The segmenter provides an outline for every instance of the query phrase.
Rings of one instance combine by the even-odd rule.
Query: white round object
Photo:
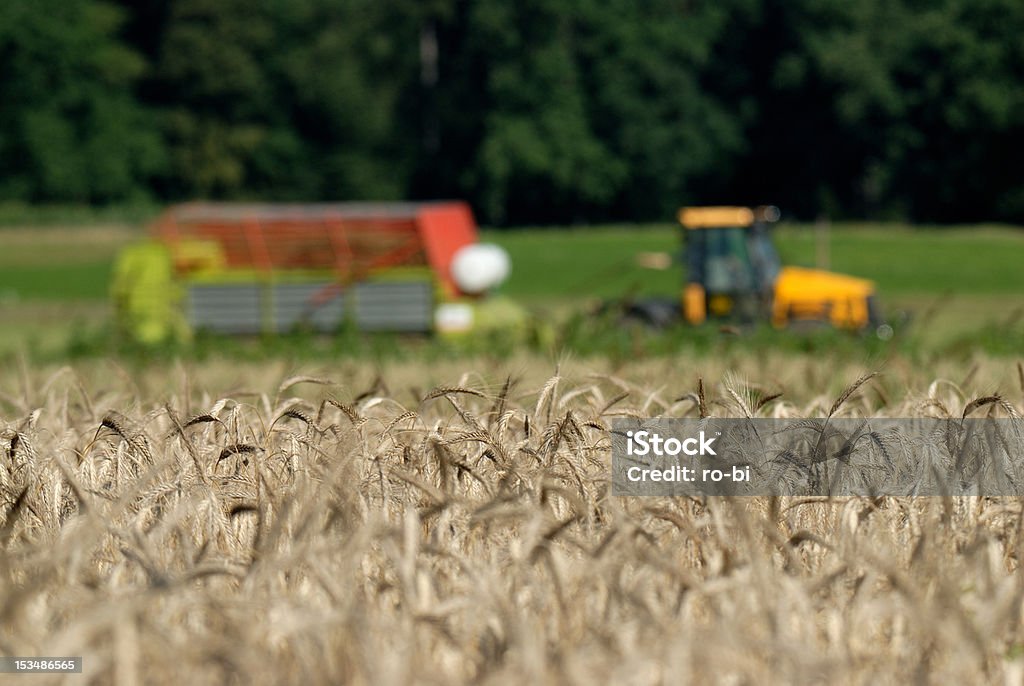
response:
[[[474,316],[474,311],[471,305],[464,303],[442,303],[435,310],[435,329],[441,333],[464,333],[469,331],[473,328]]]
[[[463,293],[470,294],[482,293],[501,284],[510,274],[510,261],[508,253],[498,245],[492,244],[478,243],[465,246],[456,252],[451,263],[451,274],[456,284]]]

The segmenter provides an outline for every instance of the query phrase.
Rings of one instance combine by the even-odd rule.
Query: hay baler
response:
[[[452,267],[460,251],[477,243],[477,228],[470,208],[463,202],[424,203],[249,204],[193,203],[172,207],[153,223],[149,241],[124,248],[117,261],[112,289],[118,323],[128,336],[144,344],[186,338],[197,331],[231,334],[282,333],[297,329],[330,332],[347,323],[362,331],[463,333],[475,327],[486,300],[461,290]]]

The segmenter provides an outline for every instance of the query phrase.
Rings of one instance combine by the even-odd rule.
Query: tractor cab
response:
[[[678,219],[684,230],[686,281],[682,294],[682,311],[686,321],[696,324],[711,318],[725,318],[743,322],[767,320],[779,328],[797,322],[820,322],[847,329],[859,329],[878,322],[874,301],[874,284],[869,281],[827,271],[783,266],[771,239],[770,226],[779,219],[779,210],[773,206],[755,207],[689,207],[679,210]]]
[[[753,320],[761,318],[771,305],[774,286],[781,270],[781,262],[768,233],[768,225],[778,220],[778,209],[770,206],[753,209],[742,207],[693,207],[679,210],[679,222],[684,227],[685,259],[688,280],[684,290],[683,305],[685,317],[690,323],[700,323],[708,317]]]

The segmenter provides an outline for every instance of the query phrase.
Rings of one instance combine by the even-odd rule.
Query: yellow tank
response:
[[[875,292],[875,284],[870,280],[819,270],[788,266],[782,268],[775,282],[772,306],[772,323],[776,326],[784,326],[794,321],[805,320],[827,321],[837,328],[860,329],[870,324],[869,300]]]

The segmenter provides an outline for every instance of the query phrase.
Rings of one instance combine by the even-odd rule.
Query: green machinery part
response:
[[[176,281],[171,254],[166,246],[153,242],[144,242],[124,247],[120,252],[114,266],[114,276],[111,287],[117,325],[122,334],[139,343],[150,345],[189,338],[189,330],[180,307],[182,292]]]

